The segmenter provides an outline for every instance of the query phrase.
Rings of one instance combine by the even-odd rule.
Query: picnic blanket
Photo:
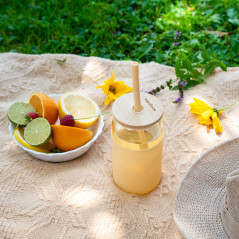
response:
[[[81,92],[93,98],[99,105],[102,111],[111,111],[111,104],[107,108],[104,104],[105,96],[101,90],[95,88],[111,76],[112,69],[115,73],[115,80],[124,80],[127,85],[132,86],[131,71],[132,61],[116,61],[94,57],[83,57],[75,55],[59,54],[28,55],[12,53],[0,54],[0,206],[0,238],[32,238],[36,239],[71,238],[90,238],[115,239],[124,238],[177,239],[182,238],[173,219],[173,204],[176,193],[182,179],[188,169],[204,152],[220,143],[239,136],[239,106],[237,105],[229,109],[220,117],[223,128],[222,134],[216,134],[213,128],[208,128],[199,124],[197,117],[189,112],[189,103],[193,102],[193,97],[199,98],[214,107],[220,108],[228,105],[239,99],[239,68],[230,68],[225,72],[219,69],[207,79],[207,83],[199,85],[185,92],[185,100],[179,104],[172,103],[178,96],[178,92],[165,89],[156,96],[162,103],[164,108],[164,150],[163,155],[162,178],[160,185],[150,194],[143,196],[138,196],[126,193],[122,191],[114,185],[112,174],[111,129],[111,115],[104,115],[105,124],[103,132],[88,152],[77,159],[62,163],[52,163],[44,162],[34,158],[16,145],[9,135],[7,113],[9,106],[16,101],[27,101],[29,96],[33,92],[41,92],[47,94],[60,94],[71,91]],[[174,68],[151,62],[139,65],[141,91],[147,91],[163,83],[167,80],[175,77]],[[66,58],[66,62],[62,64],[57,63],[56,59],[61,60]]]

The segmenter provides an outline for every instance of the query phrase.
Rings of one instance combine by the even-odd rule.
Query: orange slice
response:
[[[100,111],[99,107],[95,101],[88,97],[76,92],[67,92],[61,96],[58,106],[59,113],[59,117],[61,118],[68,114],[72,115],[75,119],[76,125],[74,126],[79,127],[85,129],[93,125],[98,118],[100,113]]]
[[[29,104],[30,104],[35,108],[38,113],[39,117],[42,117],[48,120],[48,122],[52,125],[56,123],[58,116],[58,111],[57,106],[54,100],[50,97],[42,93],[41,93],[35,92],[37,93],[32,93],[29,98]]]
[[[68,151],[73,150],[85,144],[90,141],[93,135],[93,132],[83,129],[69,126],[57,125],[51,125],[52,129],[52,139],[56,147],[63,151]]]

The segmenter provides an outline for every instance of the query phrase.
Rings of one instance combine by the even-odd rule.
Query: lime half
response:
[[[47,120],[43,118],[37,118],[28,123],[24,131],[24,138],[27,143],[33,146],[38,146],[46,144],[49,140],[51,136],[51,127],[48,121],[49,120]]]
[[[10,106],[10,107],[8,111],[8,117],[11,123],[18,126],[23,126],[27,125],[28,122],[25,117],[27,113],[32,112],[36,113],[36,112],[35,108],[31,105],[27,103],[21,102],[17,102]]]
[[[54,147],[53,143],[50,141],[47,143],[41,146],[35,147],[37,146],[33,146],[27,143],[24,139],[24,129],[22,128],[17,127],[14,131],[14,134],[13,134],[16,140],[22,145],[27,148],[38,152],[49,153]]]

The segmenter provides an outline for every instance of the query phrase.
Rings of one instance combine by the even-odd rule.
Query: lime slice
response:
[[[26,114],[30,112],[32,112],[36,113],[36,112],[35,108],[31,105],[27,103],[21,102],[17,102],[10,106],[10,107],[8,111],[8,117],[11,123],[18,126],[26,126],[28,122],[25,118]]]
[[[51,127],[48,121],[49,120],[47,120],[43,118],[37,118],[28,123],[24,131],[24,135],[25,141],[29,144],[33,146],[38,146],[46,144],[49,140],[51,136]]]
[[[54,147],[53,143],[49,141],[49,142],[41,146],[35,147],[37,146],[33,146],[27,143],[24,139],[24,129],[22,128],[17,127],[14,131],[13,135],[18,142],[22,145],[27,148],[38,152],[49,153]]]

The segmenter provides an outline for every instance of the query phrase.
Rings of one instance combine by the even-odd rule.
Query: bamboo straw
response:
[[[139,112],[143,109],[142,108],[140,101],[140,97],[139,82],[139,66],[137,62],[133,62],[132,67],[133,84],[134,100],[134,105],[133,109],[137,112]],[[139,129],[141,130],[137,130],[139,137],[139,138],[143,145],[140,144],[140,148],[143,149],[144,149],[148,148],[147,144],[143,144],[148,141],[147,140],[143,129]]]
[[[132,67],[133,84],[134,100],[134,110],[137,112],[141,111],[140,97],[139,84],[139,66],[137,62],[133,62]]]

